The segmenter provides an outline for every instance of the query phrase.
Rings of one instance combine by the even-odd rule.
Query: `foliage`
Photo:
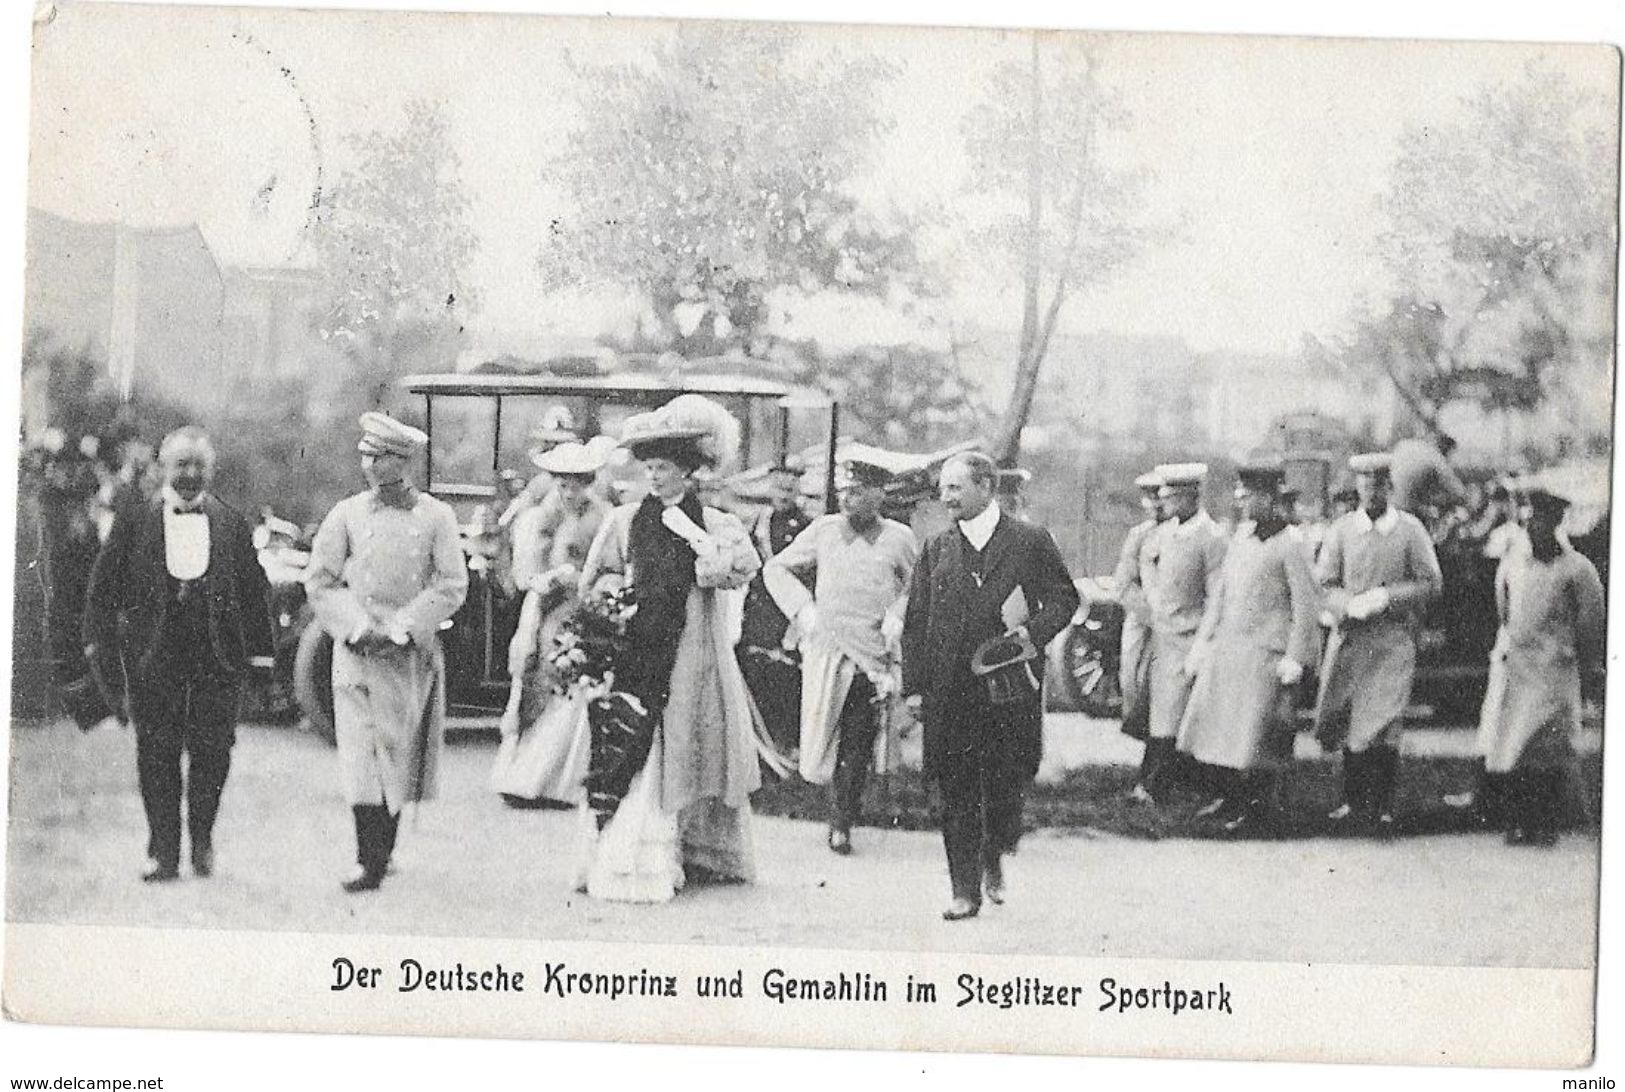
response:
[[[1111,135],[1128,127],[1132,119],[1119,94],[1100,80],[1100,57],[1077,39],[1033,37],[1029,61],[1001,63],[992,74],[983,99],[966,114],[963,128],[973,190],[1002,198],[1001,206],[976,234],[980,248],[1003,257],[1023,280],[1023,310],[1015,389],[993,445],[1000,462],[1013,465],[1037,388],[1038,376],[1064,305],[1078,292],[1105,281],[1169,230],[1141,219],[1147,172],[1113,162]]]
[[[560,695],[578,696],[584,693],[600,696],[606,692],[611,673],[628,648],[627,627],[636,609],[635,590],[629,585],[606,576],[587,594],[577,600],[559,626],[550,648],[543,654],[550,692]]]
[[[1357,316],[1351,333],[1331,347],[1331,355],[1350,371],[1375,371],[1390,380],[1416,418],[1431,428],[1445,404],[1464,399],[1491,410],[1528,414],[1542,410],[1581,429],[1606,432],[1613,333],[1615,160],[1612,139],[1589,99],[1573,90],[1560,72],[1533,63],[1517,84],[1491,87],[1459,104],[1459,117],[1411,127],[1402,136],[1380,206],[1388,222],[1379,250],[1398,289],[1379,308]]]
[[[592,64],[573,59],[581,118],[552,167],[575,213],[554,221],[538,260],[548,289],[632,289],[652,311],[655,347],[699,356],[740,348],[756,354],[766,349],[772,293],[844,292],[887,299],[930,288],[904,217],[867,208],[850,189],[875,141],[888,127],[874,104],[896,71],[892,64],[873,58],[852,59],[800,48],[799,31],[782,25],[683,23],[654,52],[652,63]]]
[[[979,392],[968,382],[949,353],[915,344],[862,346],[830,355],[812,339],[778,347],[772,354],[780,369],[780,378],[826,391],[840,403],[843,435],[894,450],[932,450],[979,434],[986,423],[978,402]]]
[[[23,374],[43,372],[49,419],[41,434],[26,437],[21,463],[24,486],[73,506],[84,502],[99,485],[92,468],[97,459],[116,470],[120,445],[131,439],[143,439],[155,445],[164,434],[190,419],[182,408],[151,397],[138,388],[130,402],[122,402],[104,358],[89,349],[64,345],[52,331],[34,326],[27,333],[21,361]]]
[[[439,106],[418,100],[406,105],[404,125],[396,132],[372,131],[349,139],[357,161],[324,197],[313,242],[326,283],[326,302],[319,319],[320,334],[346,352],[356,373],[351,378],[369,386],[370,404],[376,404],[396,377],[411,370],[449,368],[462,344],[463,317],[478,305],[467,277],[467,267],[479,244],[470,222],[471,204],[459,177],[460,161],[451,143],[448,124]]]

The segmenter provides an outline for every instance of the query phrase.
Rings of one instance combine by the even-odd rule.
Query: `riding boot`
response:
[[[1267,769],[1256,769],[1249,774],[1249,786],[1247,796],[1248,811],[1252,818],[1265,825],[1271,824],[1280,814],[1281,810],[1279,800],[1279,778],[1276,771]]]
[[[1532,816],[1529,832],[1531,844],[1543,846],[1556,845],[1562,822],[1564,779],[1562,771],[1554,768],[1531,771],[1534,783]]]
[[[341,884],[346,892],[353,892],[376,890],[381,884],[387,859],[385,849],[387,810],[383,805],[368,805],[352,806],[356,836],[358,869]]]
[[[381,864],[386,871],[392,858],[397,842],[401,813],[388,811],[386,804],[383,810],[380,822]]]
[[[1355,751],[1345,748],[1342,753],[1342,803],[1332,815],[1341,820],[1362,818],[1369,812],[1369,758],[1367,753]]]
[[[1392,835],[1394,820],[1393,816],[1399,761],[1398,749],[1390,746],[1378,746],[1370,749],[1369,816],[1374,825],[1374,832],[1379,838]]]
[[[1374,816],[1391,815],[1393,811],[1399,761],[1398,749],[1390,746],[1372,747],[1369,753],[1371,767],[1369,807]]]
[[[1229,815],[1222,829],[1229,835],[1249,837],[1268,836],[1272,829],[1275,817],[1273,804],[1274,790],[1274,777],[1271,771],[1255,769],[1233,772],[1232,800],[1225,810]]]
[[[1493,830],[1503,829],[1507,824],[1508,775],[1504,773],[1494,773],[1481,769],[1477,791],[1476,810],[1479,821],[1487,828]]]
[[[1532,828],[1538,821],[1535,813],[1538,806],[1535,789],[1533,772],[1526,769],[1515,769],[1505,774],[1505,794],[1506,842],[1510,845],[1528,845]]]
[[[1175,740],[1166,738],[1152,738],[1145,741],[1138,783],[1154,798],[1160,798],[1167,791],[1170,771],[1169,767],[1175,753]]]

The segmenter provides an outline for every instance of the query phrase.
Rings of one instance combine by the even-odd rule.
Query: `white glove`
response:
[[[1386,589],[1379,587],[1357,594],[1349,599],[1345,609],[1347,615],[1356,620],[1365,620],[1380,614],[1388,608],[1390,597]]]
[[[1200,674],[1206,667],[1210,653],[1210,647],[1207,642],[1199,642],[1193,646],[1187,655],[1182,666],[1184,674],[1193,678]]]
[[[1284,687],[1291,687],[1297,685],[1302,679],[1304,672],[1304,666],[1290,657],[1283,657],[1279,662],[1276,669],[1277,678]]]
[[[895,615],[887,614],[881,619],[880,630],[883,640],[889,645],[899,642],[904,630],[904,622],[902,618]]]
[[[574,566],[566,563],[545,572],[534,575],[530,580],[529,589],[544,594],[554,588],[565,586],[575,581],[579,575]]]
[[[663,511],[661,518],[662,523],[665,527],[681,537],[693,548],[706,538],[706,531],[677,506],[668,506]]]
[[[809,601],[797,614],[795,620],[797,628],[803,637],[809,636],[818,630],[820,618],[816,605]]]

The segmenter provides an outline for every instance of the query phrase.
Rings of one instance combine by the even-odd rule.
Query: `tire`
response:
[[[332,663],[333,641],[320,625],[313,623],[306,626],[299,639],[293,666],[293,684],[295,696],[303,716],[305,727],[331,745],[337,745],[333,718]]]
[[[1084,625],[1074,625],[1064,634],[1061,653],[1062,679],[1073,707],[1090,718],[1107,719],[1121,714],[1121,700],[1114,666],[1097,633]]]

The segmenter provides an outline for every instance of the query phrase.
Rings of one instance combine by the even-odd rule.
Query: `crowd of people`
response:
[[[1184,791],[1206,798],[1196,816],[1216,821],[1227,834],[1268,833],[1279,817],[1279,778],[1293,761],[1299,689],[1312,688],[1314,736],[1321,747],[1340,752],[1342,795],[1327,820],[1378,837],[1392,831],[1401,738],[1417,666],[1423,616],[1445,587],[1434,536],[1415,512],[1454,511],[1468,493],[1446,462],[1452,443],[1436,444],[1404,440],[1394,451],[1359,454],[1348,463],[1356,484],[1341,513],[1319,528],[1302,528],[1282,466],[1267,461],[1239,468],[1235,530],[1227,530],[1201,509],[1204,464],[1162,465],[1138,479],[1147,518],[1126,536],[1115,573],[1125,611],[1120,664],[1125,731],[1146,741],[1133,799],[1152,807]],[[1510,844],[1551,845],[1558,837],[1573,736],[1580,727],[1582,671],[1602,663],[1605,601],[1596,566],[1574,549],[1560,528],[1569,500],[1537,485],[1514,491],[1502,484],[1491,491],[1492,509],[1478,524],[1471,551],[1493,567],[1488,684],[1479,724],[1480,779],[1477,791],[1446,800],[1505,830]]]
[[[490,784],[511,803],[569,806],[580,814],[576,887],[595,899],[659,903],[690,885],[752,881],[751,795],[767,770],[828,788],[827,849],[852,854],[868,776],[900,716],[923,726],[925,773],[936,789],[951,896],[943,918],[962,921],[1009,897],[1005,861],[1021,837],[1024,793],[1037,773],[1042,745],[1044,648],[1074,619],[1079,593],[1050,532],[1000,502],[1001,471],[987,455],[964,451],[942,464],[937,491],[951,524],[927,540],[883,513],[890,472],[864,459],[840,464],[837,513],[811,517],[798,501],[799,468],[786,461],[769,474],[768,504],[750,524],[716,502],[713,483],[736,461],[740,427],[722,406],[691,393],[626,421],[616,437],[580,437],[566,413],[545,421],[532,453],[538,471],[500,515],[521,607],[507,659],[512,682]],[[1282,466],[1264,461],[1240,467],[1233,529],[1203,510],[1204,464],[1163,464],[1139,480],[1147,519],[1128,534],[1116,574],[1126,615],[1122,636],[1124,730],[1146,741],[1132,799],[1148,808],[1193,791],[1205,800],[1198,814],[1232,835],[1271,830],[1280,774],[1292,762],[1297,694],[1315,689],[1315,737],[1341,754],[1342,792],[1330,820],[1377,835],[1391,828],[1401,732],[1416,664],[1420,613],[1442,588],[1434,540],[1413,511],[1413,451],[1356,456],[1354,504],[1315,535],[1298,526]],[[179,878],[183,801],[193,875],[213,871],[213,822],[226,779],[243,681],[271,655],[266,583],[242,517],[209,493],[216,455],[206,433],[183,427],[158,449],[161,489],[116,508],[90,578],[82,630],[95,681],[134,724],[140,788],[149,826],[147,882]],[[353,814],[357,860],[342,889],[362,893],[385,884],[403,808],[434,797],[445,714],[445,662],[437,635],[465,601],[469,568],[454,510],[415,486],[409,473],[428,437],[376,411],[362,416],[358,455],[368,488],[332,507],[316,534],[304,583],[317,623],[333,639],[332,701],[342,787]],[[1471,806],[1495,810],[1515,843],[1550,844],[1571,735],[1579,724],[1581,667],[1601,655],[1603,596],[1595,568],[1558,531],[1565,499],[1531,488],[1500,529],[1495,585],[1498,628],[1480,734],[1485,773]],[[603,490],[606,466],[618,457],[641,469],[641,495],[622,504]]]

